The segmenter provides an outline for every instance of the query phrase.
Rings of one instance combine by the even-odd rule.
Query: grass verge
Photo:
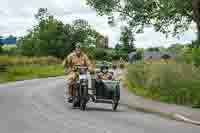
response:
[[[195,69],[192,65],[184,64],[171,63],[167,64],[159,63],[148,64],[142,63],[132,65],[128,66],[127,70],[128,72],[124,81],[125,84],[129,90],[131,92],[137,95],[154,100],[163,102],[168,103],[177,104],[181,105],[198,107],[200,104],[200,77],[199,75],[200,69],[196,68]]]
[[[62,66],[60,65],[39,65],[33,64],[31,65],[13,65],[8,67],[6,71],[7,72],[0,72],[0,83],[2,83],[12,81],[26,80],[36,78],[42,78],[49,77],[60,76],[64,75],[64,70]]]

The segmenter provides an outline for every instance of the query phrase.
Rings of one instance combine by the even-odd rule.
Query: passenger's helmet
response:
[[[107,66],[109,65],[104,65],[106,64],[102,65],[100,68],[100,71],[104,73],[107,72],[108,72],[109,67]]]
[[[113,70],[117,69],[117,65],[112,65],[112,69],[115,69]]]

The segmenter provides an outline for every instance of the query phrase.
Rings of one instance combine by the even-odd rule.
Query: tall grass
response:
[[[62,62],[61,60],[54,57],[34,57],[18,56],[0,56],[0,64],[11,65],[20,65],[35,64],[45,65],[48,64],[48,65],[55,64],[61,64]]]
[[[36,78],[41,78],[45,77],[58,76],[64,75],[64,71],[62,66],[60,65],[43,65],[34,64],[30,65],[18,65],[10,66],[8,67],[6,72],[1,72],[0,75],[0,83],[3,82],[11,81],[24,80]]]
[[[62,62],[63,61],[54,57],[35,57],[17,56],[0,56],[0,64],[1,66],[5,66],[5,68],[2,72],[0,69],[0,83],[3,82],[11,81],[22,80],[28,79],[45,77],[54,76],[59,76],[64,74],[64,69],[61,64]]]
[[[167,64],[158,62],[149,64],[143,63],[142,64],[141,62],[136,64],[128,66],[127,80],[129,87],[132,91],[138,95],[141,95],[155,100],[159,100],[165,102],[191,106],[189,105],[195,105],[200,104],[200,69],[188,64],[179,64],[171,62]]]

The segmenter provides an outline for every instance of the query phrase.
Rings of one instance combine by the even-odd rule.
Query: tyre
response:
[[[116,111],[119,103],[118,97],[114,97],[113,99],[112,108],[113,111]]]
[[[76,103],[74,101],[72,104],[72,108],[75,108],[76,107]]]
[[[72,106],[73,108],[80,107],[80,103],[78,98],[77,97],[75,98],[74,99],[72,103]]]
[[[86,110],[86,105],[88,101],[88,97],[89,99],[88,94],[88,88],[86,87],[82,87],[81,89],[80,98],[81,96],[80,105],[80,109],[84,111]]]
[[[115,111],[116,111],[118,106],[118,102],[114,103],[112,105],[112,110]]]
[[[119,101],[120,99],[120,86],[118,85],[116,89],[115,98],[116,96],[115,100]]]
[[[83,111],[87,110],[86,109],[86,102],[83,98],[80,103],[80,109]]]

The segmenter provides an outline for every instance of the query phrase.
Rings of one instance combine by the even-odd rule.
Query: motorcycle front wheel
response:
[[[87,110],[86,109],[86,102],[83,98],[80,102],[80,109],[83,111]]]
[[[85,87],[81,88],[80,98],[81,96],[80,105],[80,109],[84,111],[86,110],[86,105],[88,101],[88,88],[86,87]]]

